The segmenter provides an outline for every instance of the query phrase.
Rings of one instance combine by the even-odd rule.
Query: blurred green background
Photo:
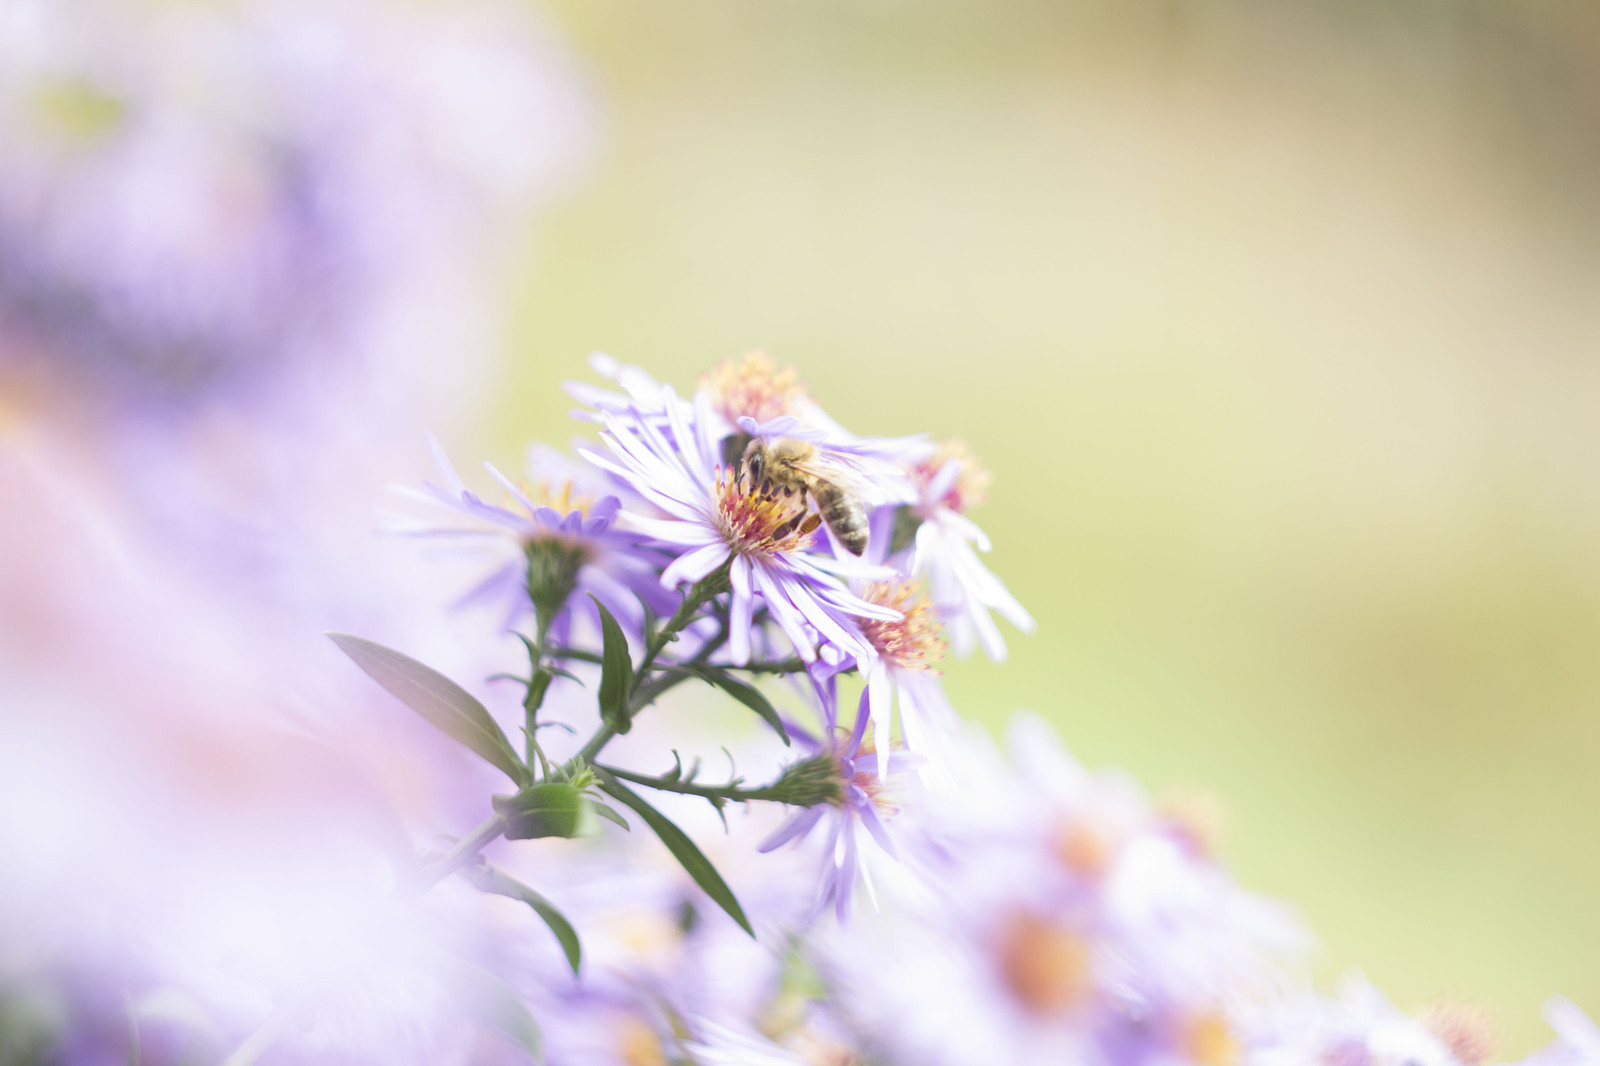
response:
[[[1319,982],[1358,966],[1408,1010],[1447,992],[1495,1007],[1512,1056],[1545,1041],[1538,1004],[1557,991],[1600,1013],[1600,715],[1600,252],[1600,8],[1588,3],[1280,0],[1044,2],[684,0],[668,5],[560,0],[554,17],[591,68],[610,134],[588,181],[545,219],[506,294],[515,314],[516,355],[487,432],[505,462],[532,436],[563,443],[573,431],[558,381],[585,375],[584,354],[601,348],[687,390],[712,362],[758,345],[799,366],[817,398],[855,432],[965,437],[997,475],[988,506],[975,515],[997,542],[991,563],[1041,623],[1004,666],[963,661],[946,674],[958,707],[996,726],[1017,707],[1045,712],[1088,764],[1127,766],[1153,788],[1209,788],[1230,812],[1224,859],[1247,886],[1296,902],[1323,939]]]

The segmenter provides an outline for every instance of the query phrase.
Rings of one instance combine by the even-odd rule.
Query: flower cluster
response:
[[[163,944],[161,952],[105,950],[98,980],[53,956],[50,972],[25,975],[70,1020],[49,1061],[177,1061],[178,1050],[209,1061],[484,1063],[541,1061],[557,1066],[951,1066],[992,1062],[1097,1066],[1487,1066],[1497,1051],[1494,1028],[1481,1008],[1445,999],[1408,1015],[1355,976],[1328,998],[1304,978],[1309,936],[1288,908],[1240,889],[1218,863],[1204,805],[1157,805],[1128,777],[1084,769],[1038,718],[1014,718],[1005,754],[955,714],[938,673],[948,651],[1005,652],[995,615],[1027,630],[1031,620],[977,556],[989,543],[967,515],[989,481],[961,444],[857,437],[825,414],[793,371],[758,353],[714,367],[687,398],[641,371],[598,357],[593,366],[616,387],[570,386],[598,437],[565,453],[535,445],[521,479],[487,467],[491,495],[472,489],[434,442],[438,478],[408,495],[434,510],[403,529],[490,556],[461,599],[516,636],[491,643],[502,687],[480,696],[412,657],[354,635],[330,636],[364,674],[501,777],[498,795],[455,763],[486,820],[397,850],[396,832],[343,825],[308,797],[326,843],[267,846],[225,823],[198,841],[220,868],[168,892],[182,903],[100,939]],[[1600,1061],[1600,1031],[1575,1005],[1556,999],[1546,1012],[1558,1039],[1524,1066],[1575,1066]],[[675,701],[688,683],[707,686],[754,716],[741,732]],[[713,779],[694,752],[721,747],[732,765]],[[6,779],[24,774],[28,757],[0,749]],[[107,849],[114,868],[144,861],[145,851]]]
[[[1241,891],[1214,861],[1204,812],[1153,806],[1131,780],[1084,771],[1037,719],[1018,719],[1007,758],[961,724],[942,687],[938,666],[949,650],[1006,655],[996,615],[1027,632],[1033,621],[979,558],[990,542],[966,513],[985,497],[990,479],[960,442],[856,437],[823,412],[793,370],[757,352],[713,367],[690,396],[602,355],[590,365],[613,386],[569,385],[600,442],[578,445],[575,458],[536,449],[522,485],[490,469],[505,502],[484,502],[439,458],[445,482],[425,495],[479,522],[503,561],[467,600],[496,600],[505,619],[533,618],[526,705],[529,751],[521,793],[496,805],[550,836],[551,789],[563,787],[618,821],[632,811],[662,838],[687,882],[631,842],[542,874],[605,962],[580,981],[535,981],[526,992],[537,1013],[558,1019],[549,1034],[551,1061],[725,1064],[927,1064],[1080,1062],[1097,1066],[1378,1066],[1387,1062],[1482,1066],[1493,1050],[1493,1032],[1473,1009],[1445,1004],[1408,1017],[1359,982],[1334,1001],[1309,992],[1300,976],[1310,938],[1286,907]],[[698,764],[650,774],[602,755],[666,691],[690,678],[711,683],[759,714],[794,752],[767,785],[704,782]],[[535,739],[556,713],[577,726],[585,703],[595,705],[594,735],[558,760]],[[1591,1030],[1571,1006],[1557,1008],[1561,1041],[1536,1062],[1574,1062]],[[712,813],[730,832],[716,852],[724,879],[681,830]],[[776,824],[759,814],[728,823],[729,804],[787,806]],[[807,724],[773,702],[809,707]]]

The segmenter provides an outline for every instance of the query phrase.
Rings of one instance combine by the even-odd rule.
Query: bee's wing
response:
[[[891,464],[846,453],[824,450],[819,450],[816,456],[809,460],[795,463],[795,469],[808,477],[826,482],[856,497],[869,507],[888,503],[903,502],[905,495],[897,481],[905,481],[904,474]]]

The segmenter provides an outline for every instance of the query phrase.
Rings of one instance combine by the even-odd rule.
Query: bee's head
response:
[[[763,481],[766,471],[766,464],[763,452],[765,441],[761,438],[757,438],[750,441],[745,450],[742,461],[752,486],[757,486]]]

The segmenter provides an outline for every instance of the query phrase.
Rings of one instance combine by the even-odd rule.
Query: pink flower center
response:
[[[961,514],[985,502],[992,475],[979,464],[968,446],[963,441],[952,439],[940,443],[932,456],[912,468],[910,475],[919,492],[924,493],[950,460],[960,461],[960,472],[951,487],[935,502]]]

